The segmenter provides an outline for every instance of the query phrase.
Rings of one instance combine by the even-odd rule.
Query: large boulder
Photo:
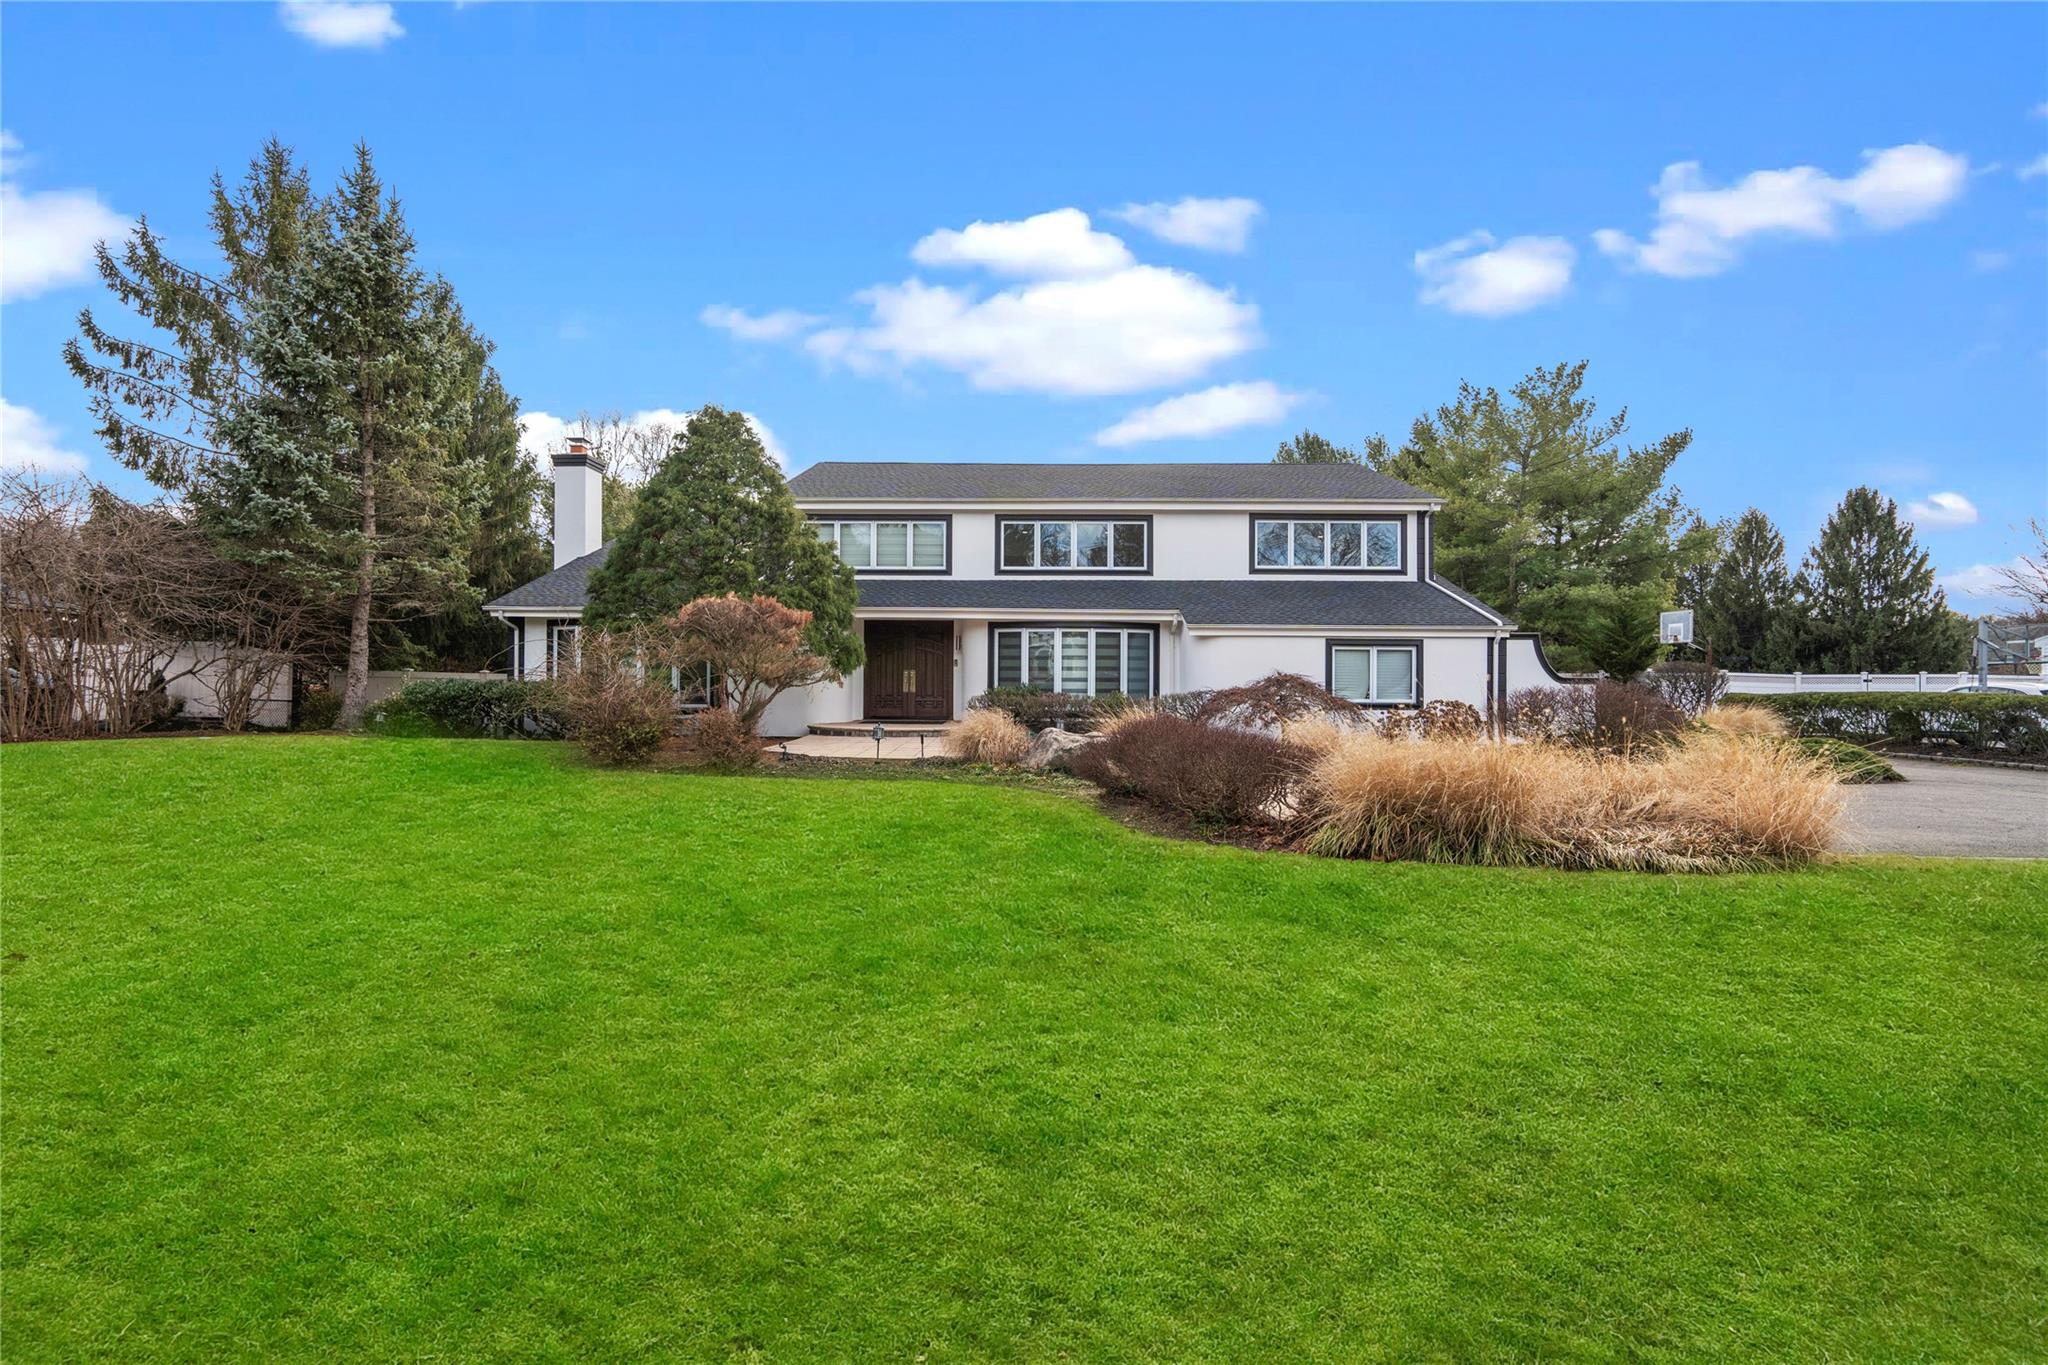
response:
[[[1030,769],[1047,769],[1066,770],[1071,754],[1077,749],[1096,742],[1096,737],[1057,729],[1046,729],[1035,736],[1023,761],[1023,766]]]

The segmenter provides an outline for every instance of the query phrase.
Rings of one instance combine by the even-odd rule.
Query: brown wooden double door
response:
[[[865,628],[864,714],[867,719],[941,721],[951,719],[953,695],[953,625],[949,622],[868,621]]]

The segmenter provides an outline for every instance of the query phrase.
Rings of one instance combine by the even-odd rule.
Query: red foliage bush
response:
[[[1355,714],[1361,708],[1301,675],[1276,671],[1248,685],[1217,690],[1208,694],[1193,714],[1191,719],[1216,725],[1276,731],[1287,722],[1322,713]]]
[[[1205,724],[1169,715],[1153,715],[1127,721],[1106,737],[1075,751],[1069,761],[1073,773],[1109,791],[1131,795],[1151,804],[1192,817],[1254,827],[1285,822],[1285,804],[1294,783],[1312,757],[1308,750],[1259,732]]]
[[[1602,679],[1598,683],[1524,689],[1509,696],[1504,719],[1509,733],[1522,739],[1543,740],[1602,751],[1624,753],[1639,749],[1659,748],[1676,740],[1687,724],[1685,714],[1663,697],[1641,685]]]
[[[739,771],[755,767],[760,763],[762,750],[759,739],[739,715],[726,707],[714,706],[698,712],[690,741],[691,752],[703,766],[723,771]]]
[[[1378,726],[1381,732],[1391,737],[1406,735],[1428,739],[1451,739],[1475,737],[1483,731],[1484,723],[1480,712],[1468,703],[1448,699],[1429,702],[1417,708],[1390,711],[1383,714]]]

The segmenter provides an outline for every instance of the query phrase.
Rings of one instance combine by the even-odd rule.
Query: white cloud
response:
[[[2003,576],[2006,571],[2026,568],[2023,559],[2016,558],[2005,564],[1978,564],[1959,570],[1940,575],[1937,580],[1938,585],[1951,595],[1974,599],[1983,603],[2011,602],[2017,600]]]
[[[1668,165],[1652,192],[1657,201],[1657,222],[1648,239],[1641,242],[1616,229],[1602,229],[1593,235],[1600,249],[1641,269],[1672,277],[1698,277],[1721,273],[1739,260],[1738,244],[1751,236],[1774,235],[1831,238],[1838,233],[1845,209],[1876,230],[1893,230],[1935,216],[1962,193],[1969,171],[1967,158],[1918,142],[1864,153],[1865,165],[1853,176],[1838,179],[1812,166],[1754,172],[1730,187],[1710,187],[1697,161]]]
[[[720,304],[705,307],[699,314],[699,320],[705,325],[727,331],[741,340],[767,342],[789,340],[817,326],[825,320],[820,316],[787,309],[756,315],[739,308]]]
[[[0,469],[13,471],[30,470],[53,474],[76,474],[85,470],[86,457],[63,447],[54,428],[34,410],[0,399]]]
[[[913,245],[911,259],[926,267],[977,266],[1005,276],[1032,279],[1072,279],[1110,274],[1130,266],[1134,259],[1125,244],[1115,236],[1094,230],[1087,214],[1075,208],[1061,208],[1017,221],[975,222],[963,229],[937,229]]]
[[[1268,380],[1221,385],[1169,398],[1159,403],[1133,411],[1118,422],[1095,434],[1096,445],[1118,447],[1163,439],[1208,437],[1244,427],[1280,421],[1300,399],[1300,395],[1284,391]]]
[[[1260,343],[1257,308],[1191,274],[1157,266],[1137,265],[1095,278],[1038,281],[985,296],[914,279],[875,287],[857,296],[871,311],[865,326],[833,328],[814,333],[804,344],[818,359],[871,375],[924,363],[962,374],[977,388],[1070,396],[1121,394],[1187,381]]]
[[[1263,213],[1261,205],[1251,198],[1200,198],[1190,196],[1171,203],[1127,204],[1109,215],[1167,241],[1204,250],[1237,253],[1245,251],[1252,223]]]
[[[2018,169],[2017,174],[2021,180],[2028,180],[2048,175],[2048,154],[2042,154]]]
[[[378,0],[281,0],[278,11],[280,20],[291,31],[319,45],[333,47],[379,47],[406,32],[395,17],[392,5]]]
[[[1482,230],[1414,254],[1413,265],[1423,282],[1421,302],[1442,306],[1455,313],[1490,317],[1507,316],[1551,302],[1562,296],[1569,284],[1577,252],[1570,243],[1559,237],[1519,236],[1497,246],[1493,235]]]
[[[521,451],[544,473],[551,470],[550,455],[564,448],[566,437],[583,429],[576,419],[559,417],[544,411],[535,410],[520,413]],[[695,413],[662,408],[636,411],[623,419],[625,425],[641,433],[659,428],[672,432],[686,430]],[[783,469],[789,468],[789,454],[774,434],[756,414],[742,411],[743,415],[768,454]]]
[[[94,270],[93,249],[98,241],[122,237],[131,225],[88,190],[23,191],[13,178],[23,164],[20,141],[10,133],[0,132],[0,302],[22,299],[89,278]]]
[[[1978,510],[1964,495],[1951,491],[1935,492],[1924,499],[1911,502],[1906,509],[1907,515],[1918,527],[1931,530],[1959,528],[1975,524],[1979,518]]]
[[[2011,252],[1995,249],[1980,249],[1970,252],[1969,261],[1973,269],[1986,273],[2002,270],[2011,265],[2014,259]]]

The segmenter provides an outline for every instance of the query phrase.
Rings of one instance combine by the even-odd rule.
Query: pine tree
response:
[[[631,521],[612,544],[604,564],[591,576],[584,620],[599,627],[653,620],[703,596],[764,594],[812,615],[810,645],[844,674],[861,664],[864,652],[852,626],[857,587],[852,571],[815,535],[747,419],[740,413],[707,405],[673,441],[665,460],[639,489]]]
[[[1704,645],[1710,640],[1718,666],[1738,670],[1776,671],[1792,667],[1787,648],[1794,591],[1782,536],[1764,513],[1752,507],[1728,528],[1722,553],[1696,576],[1697,587],[1681,595],[1680,602],[1696,609],[1695,640]]]
[[[1506,395],[1464,383],[1454,401],[1418,419],[1398,451],[1377,440],[1368,443],[1368,464],[1447,499],[1434,518],[1436,570],[1527,626],[1541,631],[1561,666],[1574,669],[1591,663],[1585,648],[1594,620],[1641,617],[1672,600],[1680,574],[1710,554],[1714,535],[1664,482],[1672,466],[1692,440],[1689,430],[1672,433],[1645,447],[1626,447],[1627,409],[1602,419],[1592,398],[1581,395],[1587,365],[1583,362],[1534,370]]]
[[[226,265],[217,278],[177,263],[143,217],[118,254],[104,242],[96,248],[97,272],[118,301],[162,334],[144,339],[106,331],[89,307],[78,316],[79,336],[64,344],[64,360],[85,387],[102,442],[116,459],[171,493],[188,493],[214,463],[235,458],[224,446],[219,426],[263,381],[251,368],[248,353],[252,319],[269,298],[303,267],[308,244],[318,229],[319,210],[304,170],[287,147],[274,139],[266,143],[232,193],[217,173],[212,180],[209,219],[215,248]]]
[[[1916,544],[1910,527],[1900,519],[1896,504],[1871,487],[1858,487],[1847,492],[1806,557],[1793,585],[1801,614],[1796,636],[1796,666],[1807,671],[1829,672],[1950,670],[1965,667],[1971,650],[1972,624],[1948,607],[1928,554]]]
[[[237,401],[220,434],[238,458],[218,465],[194,491],[205,523],[243,555],[276,565],[308,591],[336,604],[348,621],[347,669],[338,725],[357,724],[366,701],[372,625],[380,615],[437,609],[462,593],[477,520],[478,480],[461,442],[474,394],[463,392],[469,336],[446,282],[428,279],[413,261],[414,244],[394,196],[387,199],[367,148],[358,146],[354,166],[322,210],[302,267],[257,306],[249,330],[247,359],[263,386]]]
[[[1272,462],[1279,464],[1361,464],[1361,456],[1357,451],[1338,445],[1311,431],[1304,430],[1296,437],[1280,443]]]

